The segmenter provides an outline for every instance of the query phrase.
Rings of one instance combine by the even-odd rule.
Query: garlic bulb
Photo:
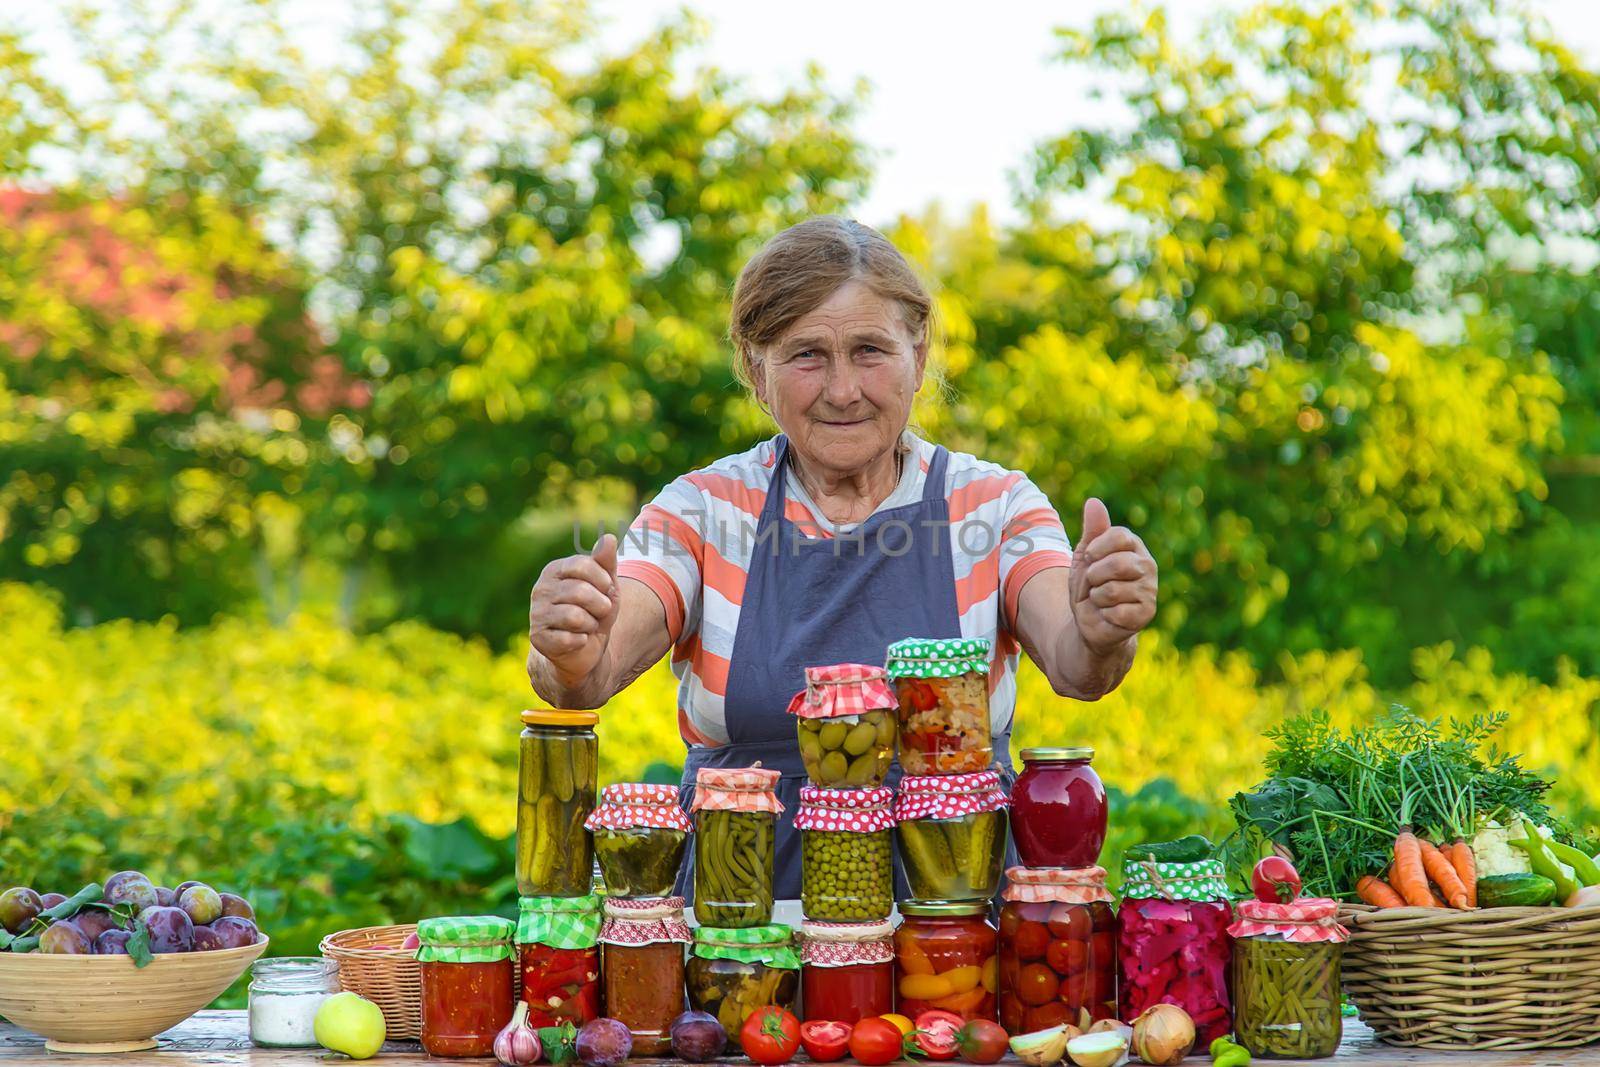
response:
[[[542,1051],[540,1042],[536,1031],[527,1018],[528,1006],[526,1002],[518,1000],[512,1020],[497,1035],[493,1044],[494,1056],[503,1067],[530,1067],[539,1061]]]

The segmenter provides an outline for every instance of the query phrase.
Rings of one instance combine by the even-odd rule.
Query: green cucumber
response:
[[[1125,849],[1125,858],[1136,860],[1149,860],[1167,863],[1186,863],[1203,861],[1212,858],[1214,849],[1212,843],[1203,835],[1190,835],[1173,841],[1141,843]]]
[[[1488,876],[1477,881],[1477,894],[1478,906],[1482,908],[1503,907],[1537,907],[1551,904],[1556,896],[1557,888],[1553,880],[1540,875],[1518,873]]]

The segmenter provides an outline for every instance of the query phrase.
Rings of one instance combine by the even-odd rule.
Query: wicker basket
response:
[[[1577,1046],[1600,1039],[1600,908],[1496,908],[1468,911],[1415,908],[1374,909],[1365,905],[1342,905],[1340,918],[1352,932],[1344,957],[1343,988],[1372,1029],[1388,1044],[1444,1049],[1521,1050]]]
[[[355,992],[379,1006],[385,1018],[388,1040],[418,1040],[421,1032],[421,999],[420,964],[414,959],[414,950],[402,950],[396,947],[417,929],[415,923],[346,930],[326,936],[319,945],[322,956],[338,961],[341,989]]]

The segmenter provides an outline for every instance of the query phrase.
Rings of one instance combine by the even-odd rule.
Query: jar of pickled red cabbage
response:
[[[700,925],[723,928],[758,927],[771,923],[773,904],[776,818],[784,810],[774,791],[780,772],[754,766],[743,768],[702,768],[697,772],[695,794],[691,807],[695,814],[694,855],[694,916]]]
[[[1088,1022],[1111,1018],[1116,1014],[1116,919],[1104,869],[1095,866],[1077,869],[1012,867],[1008,871],[999,926],[999,1021],[1010,1033],[1026,1033],[1065,1023],[1087,1029]]]
[[[569,1022],[578,1026],[600,1015],[600,955],[598,941],[602,920],[601,902],[598,894],[581,897],[521,897],[516,937],[521,977],[521,997],[529,1006],[529,1024],[540,1027]]]
[[[1228,980],[1231,945],[1227,929],[1233,919],[1222,862],[1215,860],[1182,863],[1130,858],[1124,860],[1123,900],[1120,914],[1121,1018],[1130,1022],[1151,1005],[1170,1002],[1184,1009],[1195,1024],[1197,1048],[1209,1047],[1211,1041],[1230,1032],[1232,1019]]]
[[[893,928],[887,920],[863,923],[807,922],[801,926],[802,1004],[805,1019],[854,1023],[865,1017],[887,1014],[894,1010]]]
[[[1256,1057],[1310,1059],[1332,1056],[1342,1040],[1341,984],[1340,972],[1344,945],[1350,934],[1337,921],[1337,902],[1327,899],[1307,898],[1285,904],[1246,899],[1238,903],[1238,918],[1228,929],[1234,940],[1231,969],[1234,1003],[1234,1039]]]
[[[1029,748],[1020,752],[1024,766],[1011,791],[1011,830],[1022,866],[1082,868],[1096,864],[1107,833],[1108,809],[1104,786],[1091,765],[1094,749],[1081,747]]]
[[[968,774],[903,777],[894,807],[900,851],[911,899],[920,902],[988,902],[997,894],[1004,862],[1007,827],[1007,799],[997,772],[987,770]]]
[[[907,902],[899,905],[903,920],[895,935],[897,1011],[913,1019],[924,1010],[943,1008],[967,1019],[996,1019],[997,957],[997,934],[987,917],[990,903],[984,902]]]
[[[896,697],[883,668],[851,663],[805,668],[806,688],[793,697],[787,710],[796,717],[800,758],[812,785],[832,789],[857,789],[881,786],[893,759],[896,731]]]
[[[898,700],[898,743],[900,764],[906,775],[931,775],[975,772],[988,769],[993,763],[988,683],[990,642],[983,638],[910,638],[892,643],[888,649],[887,675],[894,683]]]

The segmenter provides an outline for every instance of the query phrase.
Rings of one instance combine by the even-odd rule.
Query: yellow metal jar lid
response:
[[[1093,760],[1094,748],[1086,746],[1065,746],[1063,747],[1038,747],[1023,749],[1019,755],[1024,762],[1056,761],[1067,760]]]
[[[898,909],[903,915],[914,916],[987,916],[990,906],[988,901],[922,901],[916,902],[906,901],[898,904]]]
[[[578,727],[597,725],[599,718],[598,713],[591,711],[542,708],[525,710],[520,714],[523,724]]]

